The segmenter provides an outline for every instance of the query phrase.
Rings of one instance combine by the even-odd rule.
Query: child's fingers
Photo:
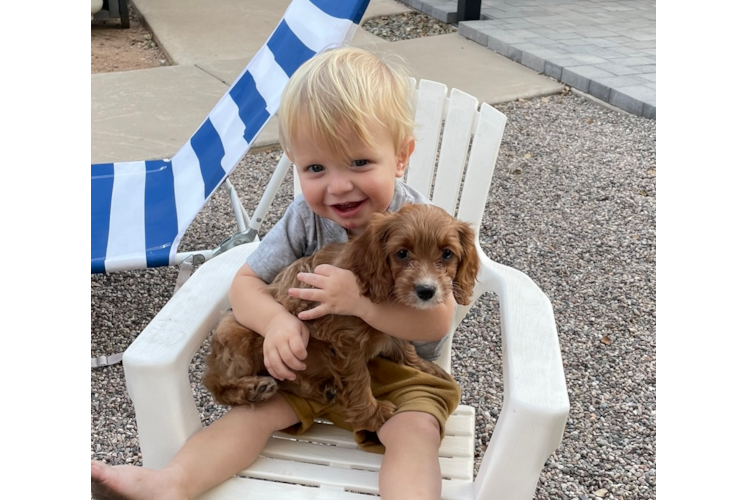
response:
[[[297,358],[291,351],[288,345],[278,349],[272,349],[264,355],[265,365],[270,375],[279,380],[295,380],[296,376],[292,370],[304,370],[307,366]]]
[[[291,345],[285,345],[280,351],[281,357],[284,364],[287,368],[294,370],[304,370],[306,366],[296,355],[293,351]]]
[[[298,298],[304,300],[319,302],[321,299],[322,290],[318,289],[304,288],[289,288],[287,292],[289,296]]]
[[[273,351],[271,352],[265,353],[264,362],[267,369],[271,376],[279,380],[294,380],[296,375],[287,368],[282,361],[278,351]]]
[[[337,269],[336,267],[329,264],[321,264],[317,266],[316,266],[313,272],[317,275],[327,276],[331,276],[333,272]]]
[[[329,314],[327,305],[321,304],[314,308],[298,313],[298,318],[304,321],[315,319]]]
[[[270,374],[275,378],[279,380],[290,380],[292,381],[296,379],[296,374],[291,370],[282,362],[278,362],[271,367],[267,367]]]
[[[291,351],[297,360],[305,360],[308,354],[304,342],[300,336],[299,337],[295,337],[290,340],[289,345]],[[304,369],[305,367],[296,369]]]
[[[326,276],[320,274],[312,273],[298,273],[297,278],[298,280],[315,287],[321,288],[325,280]]]

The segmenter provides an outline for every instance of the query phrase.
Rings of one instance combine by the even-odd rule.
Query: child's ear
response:
[[[396,177],[400,178],[403,177],[408,164],[409,159],[414,150],[415,146],[415,140],[411,135],[405,139],[401,145],[400,149],[397,156],[397,164]]]

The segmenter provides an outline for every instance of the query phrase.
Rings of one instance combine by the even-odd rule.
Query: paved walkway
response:
[[[468,21],[458,24],[460,34],[506,57],[629,112],[651,118],[656,118],[656,13],[654,0],[481,0],[481,21]],[[454,23],[456,19],[457,0],[400,0],[408,5],[445,22]]]
[[[219,0],[212,2],[201,0],[132,0],[160,45],[168,54],[174,66],[91,75],[91,162],[95,163],[171,157],[193,133],[271,33],[285,12],[290,0]],[[474,96],[480,101],[492,104],[557,93],[564,89],[562,84],[468,39],[457,33],[392,42],[381,39],[360,28],[352,40],[352,45],[402,56],[415,78],[438,81]],[[413,9],[393,0],[371,0],[363,19],[406,12]],[[273,118],[255,142],[254,148],[278,143],[277,124]]]

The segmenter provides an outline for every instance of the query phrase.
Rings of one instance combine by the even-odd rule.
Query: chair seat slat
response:
[[[364,487],[360,491],[370,492],[365,488],[369,477],[358,473],[348,474],[348,470],[376,472],[381,466],[382,455],[365,452],[357,448],[351,433],[328,424],[316,424],[303,434],[296,436],[281,432],[274,434],[262,452],[262,456],[273,461],[257,462],[241,474],[245,476],[262,479],[277,479],[276,474],[287,473],[290,467],[294,475],[301,484],[318,486],[322,484],[355,489]],[[442,478],[472,481],[474,446],[474,408],[462,404],[448,420],[443,440],[439,452]],[[301,467],[301,471],[307,471],[309,475],[299,478],[295,463],[321,467],[322,469]],[[328,474],[333,474],[336,479],[330,483],[326,478]]]
[[[263,454],[277,458],[283,453],[289,450],[286,445],[311,442],[320,444],[328,448],[336,447],[338,456],[347,456],[352,452],[361,452],[357,448],[350,432],[341,431],[347,435],[347,439],[331,438],[328,434],[337,428],[330,428],[310,435],[309,431],[300,436],[293,436],[283,433],[276,433],[263,451]],[[473,444],[468,434],[457,436],[445,435],[438,454],[442,457],[473,457]],[[367,465],[362,462],[359,467],[364,468],[378,466],[378,462]],[[369,453],[363,452],[367,457],[378,456]],[[339,461],[339,458],[330,458],[330,461]]]
[[[198,500],[245,500],[249,499],[258,500],[372,500],[371,495],[348,492],[341,488],[336,489],[330,488],[322,488],[314,486],[293,484],[281,482],[248,478],[235,476],[198,497]]]
[[[256,500],[365,500],[372,498],[371,494],[363,494],[347,491],[343,488],[325,485],[321,487],[306,485],[293,484],[269,480],[264,480],[235,476],[200,496],[197,500],[245,500],[249,498]],[[472,490],[473,484],[471,480],[446,479],[442,481],[442,500],[463,500],[467,498],[472,498]]]
[[[293,478],[293,482],[304,485],[317,486],[323,485],[372,494],[378,493],[378,471],[358,470],[350,468],[314,464],[263,457],[259,457],[250,468],[243,470],[239,475],[254,478],[284,481],[289,481],[289,478]]]
[[[268,464],[262,464],[256,468],[254,464],[242,473],[251,477],[273,478],[265,475],[268,470],[280,470],[284,467],[294,468],[294,465],[282,465],[281,461],[323,466],[335,469],[377,472],[381,467],[382,455],[371,453],[358,449],[344,448],[316,443],[279,439],[270,439],[260,455],[274,461]],[[472,448],[473,443],[468,441],[467,436],[457,438],[452,436],[442,448],[446,450],[453,448],[462,456],[439,456],[441,473],[444,478],[472,479],[473,453],[466,453],[466,448]],[[349,479],[355,485],[359,475]]]

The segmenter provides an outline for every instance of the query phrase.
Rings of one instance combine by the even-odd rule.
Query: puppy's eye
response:
[[[408,258],[408,251],[404,249],[400,249],[396,254],[396,257],[399,259],[404,260]]]
[[[449,249],[444,249],[442,253],[442,259],[446,260],[450,260],[453,256],[453,252]]]

